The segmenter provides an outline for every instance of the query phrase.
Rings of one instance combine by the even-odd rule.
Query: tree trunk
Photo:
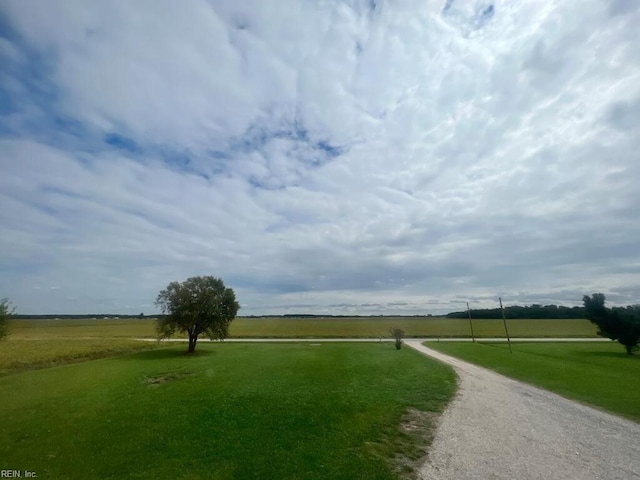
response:
[[[195,334],[189,333],[189,338],[188,353],[194,353],[197,341],[197,335]]]

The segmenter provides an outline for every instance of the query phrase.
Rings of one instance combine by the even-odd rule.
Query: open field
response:
[[[37,320],[12,320],[10,324],[11,336],[0,344],[0,375],[28,369],[34,369],[115,355],[129,351],[154,348],[156,344],[132,341],[136,338],[155,338],[154,319],[86,319]],[[394,327],[403,329],[408,337],[464,337],[470,335],[468,320],[433,317],[308,318],[247,318],[239,317],[231,324],[231,337],[236,338],[387,338],[389,328]],[[510,320],[509,325],[511,335],[523,337],[594,337],[596,328],[586,320]],[[501,320],[474,320],[474,330],[477,336],[486,338],[505,336]]]
[[[118,355],[125,353],[156,348],[156,344],[137,341],[133,338],[153,336],[153,323],[151,319],[143,320],[134,319],[128,320],[79,319],[69,320],[37,320],[10,320],[10,336],[0,343],[0,376],[22,371],[55,366]]]
[[[469,320],[453,319],[438,317],[374,317],[372,318],[330,318],[296,319],[285,318],[239,319],[232,323],[231,334],[236,337],[310,337],[314,338],[328,337],[389,337],[389,328],[400,328],[404,330],[407,337],[457,337],[470,336]],[[595,327],[588,320],[513,320],[508,322],[511,336],[574,337],[595,336]],[[502,320],[473,320],[474,333],[480,337],[504,336]]]
[[[32,470],[38,478],[93,479],[147,478],[170,479],[290,478],[309,479],[344,478],[381,479],[397,478],[391,459],[400,451],[417,460],[425,451],[416,444],[427,442],[432,431],[399,429],[405,415],[412,407],[426,413],[420,416],[420,423],[441,412],[455,391],[454,371],[407,348],[397,352],[390,344],[202,344],[195,356],[185,356],[183,345],[42,370],[25,372],[0,378],[0,416],[4,422],[0,434],[0,456],[3,468]]]
[[[94,359],[120,355],[125,353],[156,348],[156,344],[137,341],[132,339],[106,338],[83,339],[77,338],[21,339],[11,337],[0,344],[0,376],[23,371],[45,368]]]
[[[232,322],[230,331],[231,337],[240,338],[355,338],[388,337],[390,328],[402,328],[408,337],[470,337],[469,320],[438,317],[401,317],[285,318],[247,318],[239,317]],[[79,337],[150,338],[156,336],[152,319],[103,320],[82,319],[78,320],[15,320],[10,323],[14,338],[75,338]],[[508,321],[509,334],[514,337],[596,337],[596,328],[587,320],[564,319],[560,320],[545,319],[535,320],[518,319]],[[477,337],[504,337],[503,320],[473,320],[474,331]]]
[[[536,343],[513,343],[513,354],[509,353],[508,346],[503,343],[498,344],[484,343],[479,344],[465,343],[429,342],[428,347],[494,370],[507,376],[533,384],[573,399],[599,407],[635,420],[640,422],[640,356],[628,356],[621,345],[616,342],[596,343]]]
[[[77,338],[142,338],[155,336],[154,323],[152,319],[88,319],[81,319],[39,320],[41,319],[10,320],[11,338],[24,340],[64,338],[68,339]]]

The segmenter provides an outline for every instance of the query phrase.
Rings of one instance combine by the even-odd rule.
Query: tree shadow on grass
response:
[[[132,354],[119,357],[119,359],[127,361],[154,360],[159,360],[175,358],[200,358],[212,356],[217,354],[216,350],[204,349],[198,349],[193,353],[187,353],[186,343],[185,346],[164,346],[156,349],[143,351]]]
[[[623,346],[620,346],[621,352],[592,351],[579,351],[575,352],[576,357],[577,356],[592,357],[611,358],[621,359],[640,360],[640,355],[637,354],[629,355],[626,353]]]

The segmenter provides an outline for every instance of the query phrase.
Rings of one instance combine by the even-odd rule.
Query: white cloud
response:
[[[485,305],[498,295],[526,302],[579,302],[581,294],[604,290],[617,303],[640,302],[640,227],[634,220],[639,202],[640,96],[640,6],[622,2],[455,0],[451,2],[192,2],[39,3],[10,1],[2,4],[10,33],[0,40],[0,58],[8,68],[0,77],[0,217],[3,229],[0,290],[25,312],[76,312],[149,308],[150,301],[167,282],[198,274],[220,275],[237,289],[246,314],[303,309],[336,312],[432,312],[456,309],[463,296]]]

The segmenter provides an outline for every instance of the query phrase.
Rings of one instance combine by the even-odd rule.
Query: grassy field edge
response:
[[[7,338],[0,345],[0,377],[32,370],[36,370],[49,368],[92,360],[115,357],[140,351],[165,347],[152,342],[143,342],[131,339],[112,339],[108,338],[86,339],[62,339],[58,338],[48,339],[23,339]]]

